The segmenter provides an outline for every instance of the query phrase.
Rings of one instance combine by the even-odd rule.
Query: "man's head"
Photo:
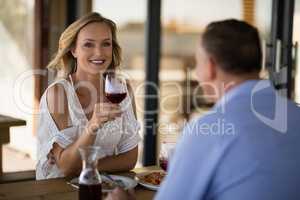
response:
[[[207,26],[200,40],[200,45],[196,54],[197,64],[197,72],[199,80],[202,84],[213,83],[223,81],[228,77],[234,81],[235,77],[239,80],[247,79],[254,75],[258,76],[261,66],[261,62],[262,56],[259,35],[257,29],[245,22],[232,19],[211,23]]]

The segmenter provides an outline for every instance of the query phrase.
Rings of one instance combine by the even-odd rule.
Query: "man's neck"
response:
[[[247,74],[239,75],[224,73],[222,74],[216,79],[215,84],[217,86],[218,92],[218,98],[217,100],[221,99],[227,92],[239,85],[249,80],[256,80],[260,79],[258,74],[256,71],[255,73],[251,73]]]

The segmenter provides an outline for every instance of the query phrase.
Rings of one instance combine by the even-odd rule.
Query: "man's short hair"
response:
[[[226,72],[234,74],[243,74],[251,72],[259,72],[261,68],[261,61],[262,57],[260,41],[258,32],[256,28],[245,22],[233,19],[221,21],[211,23],[207,26],[202,36],[202,43],[203,47],[212,57],[222,69]]]

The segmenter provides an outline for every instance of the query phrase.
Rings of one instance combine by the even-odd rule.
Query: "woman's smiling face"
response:
[[[77,69],[79,72],[83,72],[95,75],[101,73],[105,72],[111,63],[112,61],[112,48],[113,50],[112,41],[112,35],[110,27],[107,24],[99,22],[92,22],[82,28],[78,34],[75,47],[72,51],[73,56],[77,59]]]

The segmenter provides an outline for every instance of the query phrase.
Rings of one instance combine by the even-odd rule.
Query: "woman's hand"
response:
[[[94,132],[98,129],[102,127],[106,122],[114,120],[116,118],[121,116],[122,112],[119,105],[117,104],[108,103],[104,102],[106,103],[97,103],[95,104],[93,114],[88,124],[88,129]]]
[[[134,190],[131,190],[125,191],[121,188],[117,187],[117,188],[113,190],[113,191],[109,193],[107,197],[106,196],[105,200],[136,200],[136,196],[135,195]]]

